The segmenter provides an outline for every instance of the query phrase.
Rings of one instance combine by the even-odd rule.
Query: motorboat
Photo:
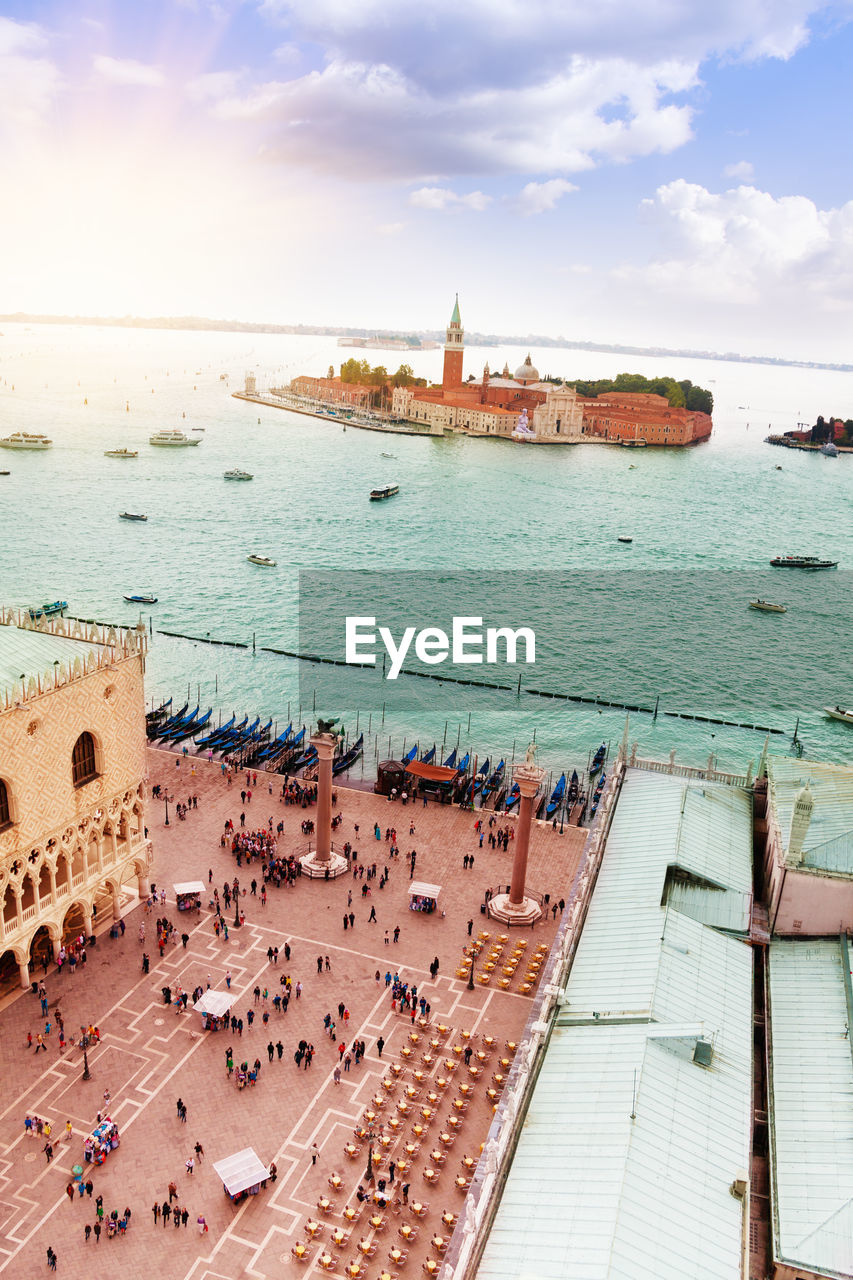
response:
[[[28,612],[31,619],[36,620],[43,616],[61,615],[67,609],[68,605],[67,601],[60,600],[45,604],[37,608],[30,608]]]
[[[8,470],[0,470],[0,475],[9,475],[12,473]]]
[[[633,540],[632,536],[618,536],[617,539],[618,542],[624,544],[632,544]]]
[[[787,607],[781,604],[769,602],[762,599],[757,599],[749,601],[749,608],[756,610],[774,613],[783,613],[787,612]]]
[[[119,514],[119,518],[124,520],[140,522],[146,522],[148,519],[147,514],[124,512]]]
[[[265,567],[276,567],[277,562],[273,559],[265,556],[254,554],[247,555],[248,562]]]
[[[193,432],[197,432],[202,433],[206,431],[206,427],[194,427],[191,429]]]
[[[810,570],[816,570],[837,567],[838,561],[823,560],[816,557],[799,555],[795,556],[788,555],[771,559],[770,563],[772,567],[783,567],[800,568]]]
[[[138,457],[138,451],[133,451],[126,448],[118,448],[105,451],[103,456],[118,458],[134,458]]]
[[[158,597],[150,594],[125,594],[123,598],[126,602],[144,604],[154,604],[158,602]]]
[[[395,484],[389,484],[373,490],[370,492],[369,501],[378,501],[387,499],[399,493],[399,485]]]
[[[53,441],[43,434],[18,431],[7,437],[0,438],[0,447],[12,449],[27,450],[44,450],[52,447]]]
[[[249,481],[253,479],[253,475],[237,468],[225,471],[224,476],[225,480],[240,481]]]
[[[622,448],[643,448],[647,447],[647,440],[640,438],[634,439],[626,439],[619,441]]]
[[[181,447],[196,446],[201,443],[200,439],[190,437],[184,432],[179,429],[164,428],[154,433],[149,439],[149,444],[156,446]]]
[[[853,724],[853,709],[845,709],[837,705],[834,707],[824,707],[824,712],[831,718],[842,721],[849,724]]]
[[[820,449],[820,453],[829,457],[836,457],[839,455],[839,451],[837,447],[833,442],[829,441],[822,445]]]

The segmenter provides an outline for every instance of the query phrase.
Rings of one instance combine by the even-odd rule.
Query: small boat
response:
[[[205,432],[207,428],[201,427],[193,427],[191,430],[195,432]]]
[[[28,610],[29,615],[31,619],[35,620],[43,616],[49,616],[60,615],[67,609],[68,605],[67,601],[57,601],[45,604],[38,608],[32,608]]]
[[[0,438],[0,447],[23,450],[44,450],[52,447],[53,441],[43,434],[19,431],[12,433],[9,437]]]
[[[567,804],[572,805],[577,801],[579,792],[579,781],[577,771],[574,770],[570,780],[567,792]]]
[[[224,725],[222,725],[196,744],[199,747],[206,747],[210,746],[221,737],[225,736],[233,726],[236,719],[236,715],[232,715],[231,720]]]
[[[262,555],[251,554],[247,556],[248,562],[265,567],[276,567],[277,562],[273,559]]]
[[[363,747],[363,733],[354,744],[333,763],[333,775],[337,775],[345,771],[351,767],[362,753]]]
[[[561,805],[566,785],[566,777],[564,772],[560,777],[552,793],[546,808],[546,816],[551,819],[560,807]]]
[[[774,603],[760,599],[756,599],[749,602],[749,608],[756,610],[774,613],[783,613],[787,612],[787,607],[781,604]]]
[[[119,514],[119,518],[130,521],[146,522],[148,518],[146,514],[138,513],[124,512]]]
[[[395,459],[397,455],[393,455],[389,453],[384,452],[380,455],[384,458],[389,459]]]
[[[411,763],[416,757],[418,749],[418,744],[416,743],[402,759],[402,763],[404,767]]]
[[[830,441],[822,445],[820,449],[821,454],[828,457],[836,457],[839,455],[839,451],[836,445]]]
[[[824,711],[829,717],[849,724],[853,724],[853,710],[849,709],[845,709],[837,705],[834,707],[824,707]]]
[[[606,744],[602,743],[596,752],[590,765],[589,774],[591,778],[603,765],[606,752]]]
[[[399,485],[395,484],[390,484],[370,491],[369,501],[378,501],[387,499],[395,495],[399,492]]]
[[[8,470],[0,470],[0,475],[9,475],[12,473]]]
[[[521,796],[519,784],[514,782],[507,796],[505,803],[505,811],[510,812],[520,800]]]
[[[149,439],[149,444],[156,446],[178,447],[197,446],[202,442],[198,439],[192,438],[179,429],[164,428],[154,433]]]
[[[138,451],[133,451],[126,448],[116,448],[104,452],[104,456],[116,458],[134,458],[138,457]]]
[[[158,707],[146,713],[146,725],[153,725],[164,718],[172,704],[172,699],[171,697]]]
[[[466,753],[462,760],[455,766],[463,774],[467,769],[470,761],[470,753]],[[450,767],[454,767],[454,766],[447,766]]]
[[[253,479],[253,475],[239,469],[235,468],[225,472],[223,477],[227,480],[238,481],[249,481]]]
[[[456,767],[457,750],[455,747],[446,759],[442,767],[447,768],[452,768]]]
[[[771,559],[770,563],[772,567],[781,567],[800,568],[810,570],[826,569],[836,567],[839,562],[820,559],[816,557],[799,555],[795,556],[788,555]]]
[[[432,748],[422,757],[421,762],[423,764],[432,764],[436,751],[436,745],[434,744]]]
[[[620,536],[616,537],[618,542],[624,544],[632,544],[633,540],[632,536]]]
[[[626,439],[619,442],[622,448],[643,448],[647,447],[647,442],[641,438],[635,439]]]
[[[125,602],[144,604],[154,604],[158,602],[158,597],[151,594],[125,594],[124,597]]]

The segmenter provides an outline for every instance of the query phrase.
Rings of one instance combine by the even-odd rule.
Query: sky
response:
[[[445,326],[457,291],[468,330],[850,362],[853,312],[853,177],[849,69],[853,60],[853,0],[360,0],[26,0],[0,0],[0,311],[83,315],[200,316],[270,322],[433,330]]]

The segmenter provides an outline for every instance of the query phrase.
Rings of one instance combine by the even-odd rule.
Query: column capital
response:
[[[545,776],[546,770],[532,763],[522,762],[513,768],[513,779],[518,784],[522,797],[533,798],[537,793]]]
[[[332,760],[337,743],[337,735],[330,733],[316,733],[310,737],[311,745],[315,747],[320,760]]]

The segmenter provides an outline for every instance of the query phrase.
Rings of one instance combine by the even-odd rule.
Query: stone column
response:
[[[310,740],[318,754],[318,792],[316,812],[314,849],[300,858],[303,874],[311,878],[332,879],[344,874],[348,868],[347,859],[332,849],[332,800],[333,760],[337,739],[335,733],[317,732]]]
[[[137,888],[140,899],[147,899],[150,894],[150,885],[148,877],[145,872],[141,871],[137,873]]]
[[[20,985],[22,989],[28,990],[30,987],[30,976],[28,963],[25,961],[19,961],[18,963],[20,979]]]
[[[526,875],[534,801],[544,776],[545,771],[534,764],[525,762],[514,769],[514,780],[518,785],[521,794],[518,823],[516,828],[513,866],[509,893],[497,895],[489,902],[489,914],[504,923],[530,925],[542,915],[542,909],[535,900],[525,895]]]

